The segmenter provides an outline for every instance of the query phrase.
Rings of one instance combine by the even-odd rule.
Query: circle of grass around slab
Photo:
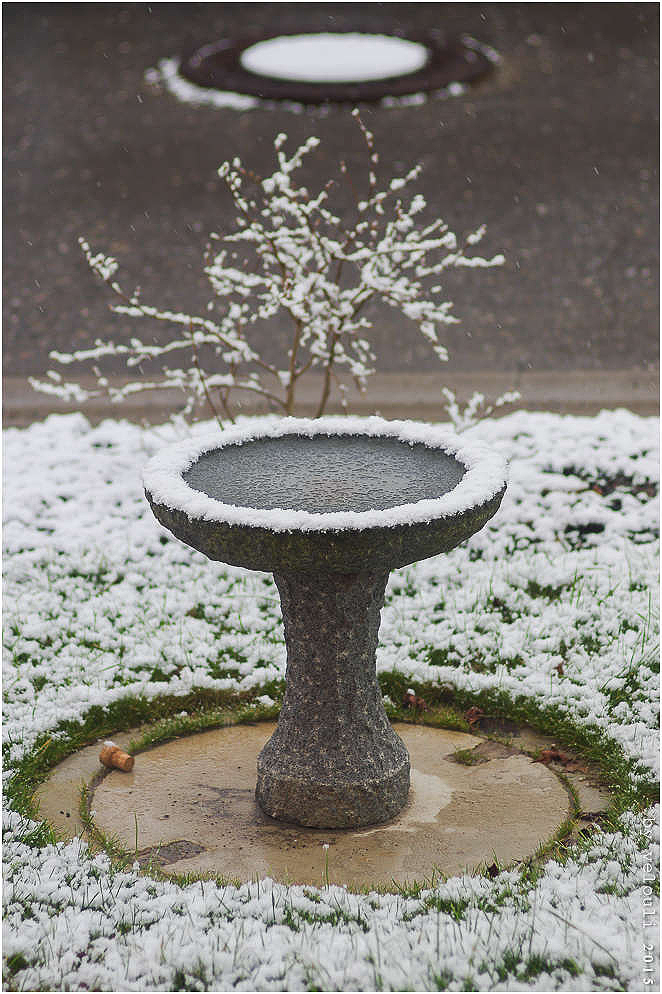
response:
[[[38,820],[33,800],[35,790],[54,766],[79,749],[121,731],[137,729],[137,738],[130,743],[129,752],[138,753],[174,739],[227,725],[278,720],[279,703],[267,706],[253,699],[266,689],[262,687],[251,693],[238,694],[227,691],[195,690],[183,697],[171,695],[149,700],[141,697],[126,697],[103,708],[91,707],[82,723],[64,722],[54,731],[41,736],[33,750],[18,763],[7,781],[7,800],[17,813]],[[412,682],[395,671],[379,675],[389,719],[467,732],[473,731],[462,714],[470,707],[477,706],[489,717],[528,726],[547,735],[585,761],[610,789],[611,803],[603,823],[618,829],[620,815],[629,809],[640,810],[655,802],[659,786],[654,782],[635,783],[636,763],[626,758],[620,746],[598,729],[576,725],[557,709],[521,696],[514,699],[503,691],[491,690],[476,694],[430,683],[420,683],[413,688],[427,703],[428,710],[416,715],[392,702],[401,700]],[[523,865],[523,872],[532,873],[541,861],[552,856],[562,861],[566,852],[564,842],[575,826],[578,805],[574,794],[573,814],[563,822],[549,841]],[[85,789],[80,804],[95,847],[104,849],[117,865],[131,865],[136,854],[119,846],[115,840],[105,838],[91,825]],[[24,841],[37,847],[59,841],[52,827],[42,820]],[[166,876],[169,880],[183,884],[198,879],[198,875]],[[268,687],[271,694],[282,696],[283,682]],[[167,878],[155,866],[147,871],[156,877]],[[415,891],[430,885],[430,881],[412,883]],[[567,790],[573,798],[572,786],[561,776]],[[396,885],[389,889],[402,890]]]

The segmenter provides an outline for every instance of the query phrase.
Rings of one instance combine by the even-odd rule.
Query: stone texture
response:
[[[466,466],[453,455],[436,446],[428,446],[420,442],[408,443],[393,436],[348,433],[307,435],[291,432],[280,436],[265,436],[203,452],[181,475],[189,487],[227,505],[260,509],[286,509],[317,514],[384,510],[424,500],[435,500],[454,489],[466,474]]]
[[[503,490],[492,499],[461,513],[432,521],[392,527],[319,531],[282,531],[189,518],[185,513],[154,502],[146,491],[154,514],[176,537],[213,559],[248,568],[273,571],[280,594],[288,656],[285,698],[277,731],[259,757],[256,795],[263,809],[272,817],[314,827],[354,827],[382,822],[394,816],[406,802],[411,778],[407,750],[387,722],[376,677],[375,660],[380,615],[389,570],[449,550],[481,528],[496,513],[503,495]]]
[[[342,574],[326,572],[276,572],[274,576],[280,594],[287,647],[287,689],[276,732],[259,755],[256,796],[263,809],[273,817],[313,827],[343,827],[367,825],[384,821],[394,816],[407,801],[410,779],[409,759],[405,746],[389,724],[377,680],[375,658],[380,617],[388,571]]]
[[[498,509],[506,487],[486,503],[445,518],[392,527],[318,531],[275,531],[267,528],[236,525],[190,518],[183,512],[155,502],[148,491],[146,495],[157,519],[179,539],[213,560],[250,569],[272,572],[281,571],[317,571],[348,573],[372,569],[395,569],[450,550],[482,528]]]
[[[411,786],[408,803],[394,819],[378,827],[338,830],[305,828],[268,818],[255,801],[255,771],[258,755],[276,726],[272,723],[261,723],[226,727],[171,741],[138,754],[132,773],[105,771],[99,762],[100,741],[71,756],[55,767],[34,794],[40,815],[50,821],[62,839],[87,836],[83,822],[77,818],[81,785],[95,784],[88,804],[98,828],[117,837],[125,848],[134,852],[136,821],[139,829],[138,858],[173,873],[220,873],[237,880],[254,880],[257,874],[282,881],[317,885],[325,881],[325,853],[321,843],[329,843],[329,881],[362,888],[398,884],[429,878],[435,869],[448,876],[495,861],[504,866],[525,858],[551,836],[568,812],[568,796],[555,772],[523,755],[496,757],[471,768],[451,760],[458,750],[472,749],[481,739],[464,733],[402,723],[396,726],[411,756]],[[594,773],[566,772],[586,816],[608,809],[611,797]],[[512,732],[513,743],[534,754],[551,744],[549,738],[523,726]],[[125,733],[113,732],[113,739],[125,747],[146,729],[134,729]]]

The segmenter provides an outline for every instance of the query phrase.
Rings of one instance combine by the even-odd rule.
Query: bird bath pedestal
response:
[[[483,446],[469,445],[436,426],[344,417],[311,421],[288,418],[227,430],[211,438],[172,446],[152,459],[144,474],[145,491],[156,518],[178,538],[215,561],[273,573],[280,594],[287,649],[286,690],[277,729],[258,757],[256,796],[263,810],[272,817],[314,827],[355,827],[383,822],[397,814],[408,798],[410,772],[408,751],[388,721],[382,702],[375,661],[381,607],[390,570],[448,551],[477,531],[496,513],[505,490],[504,460]]]

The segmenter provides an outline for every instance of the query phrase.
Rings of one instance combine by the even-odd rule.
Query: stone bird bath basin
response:
[[[381,609],[389,571],[450,550],[484,526],[498,509],[505,489],[505,461],[485,446],[466,443],[441,427],[373,418],[268,419],[169,447],[152,459],[144,472],[144,490],[156,517],[174,536],[214,560],[250,569],[272,572],[280,594],[287,649],[286,690],[277,729],[258,756],[256,797],[261,806],[272,817],[314,827],[352,827],[380,823],[394,816],[407,801],[410,777],[408,752],[386,717],[377,680],[375,658]]]

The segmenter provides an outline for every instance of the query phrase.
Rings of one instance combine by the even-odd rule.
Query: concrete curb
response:
[[[350,412],[357,414],[377,413],[390,418],[413,418],[435,421],[445,420],[444,399],[440,390],[445,385],[454,390],[460,402],[465,403],[475,390],[483,393],[489,403],[508,390],[518,390],[522,396],[519,401],[502,409],[505,414],[514,408],[570,414],[593,415],[604,409],[625,408],[642,415],[657,415],[659,411],[659,370],[625,369],[605,371],[584,370],[528,371],[517,374],[487,371],[453,373],[435,372],[378,373],[369,379],[366,393],[360,394],[350,385],[348,396]],[[182,407],[181,394],[174,390],[149,391],[120,405],[111,403],[104,395],[79,405],[62,403],[56,398],[33,390],[26,378],[9,376],[3,380],[3,427],[24,427],[53,413],[64,413],[80,410],[94,423],[107,418],[119,418],[156,424],[164,421],[172,413]],[[321,388],[321,376],[310,375],[301,380],[296,415],[313,416]],[[266,411],[255,395],[244,395],[235,411],[246,414]],[[339,395],[334,393],[326,413],[341,411]],[[197,415],[204,418],[210,416],[209,408],[201,407]],[[81,386],[92,386],[92,379],[80,377]]]

